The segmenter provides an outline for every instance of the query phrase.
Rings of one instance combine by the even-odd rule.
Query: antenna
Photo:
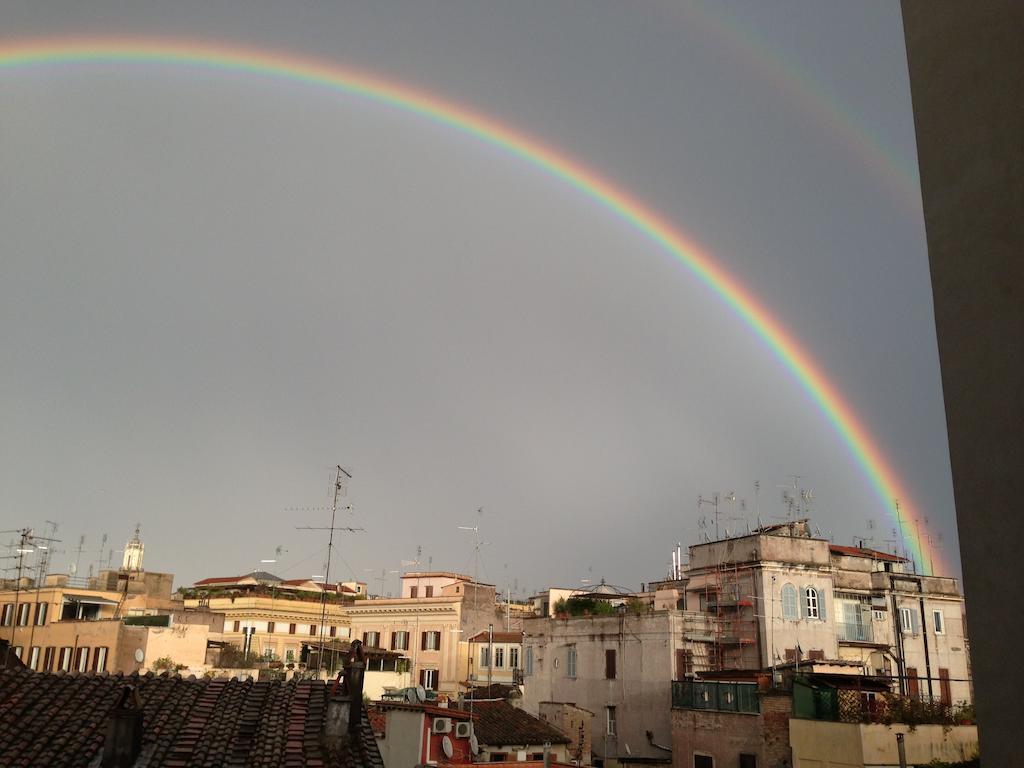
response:
[[[719,494],[716,492],[711,499],[706,499],[699,495],[697,501],[698,509],[701,510],[705,504],[712,506],[714,508],[715,526],[715,540],[719,540],[719,513],[718,509],[719,505]]]
[[[338,531],[354,533],[365,529],[344,526],[340,527],[335,526],[336,515],[338,508],[339,497],[347,495],[347,480],[353,476],[337,464],[333,493],[331,523],[329,527],[297,526],[296,530],[329,530],[329,536],[327,556],[323,586],[321,590],[321,619],[319,629],[319,646],[317,660],[316,673],[318,678],[322,667],[325,638],[325,628],[327,605],[327,594],[326,587],[330,582],[330,566],[333,547],[333,540],[334,532]]]

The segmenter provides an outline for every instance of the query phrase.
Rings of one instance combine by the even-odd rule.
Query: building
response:
[[[489,629],[470,636],[466,644],[467,651],[464,662],[460,661],[460,669],[464,669],[466,673],[465,679],[469,686],[482,686],[494,683],[517,685],[522,682],[522,670],[521,666],[523,633],[495,631]]]
[[[410,659],[413,680],[427,690],[442,693],[453,698],[457,696],[461,682],[466,680],[465,654],[459,647],[469,645],[462,639],[475,635],[504,618],[503,611],[497,606],[494,586],[475,582],[471,577],[449,572],[409,572],[401,577],[403,597],[361,600],[346,604],[344,609],[353,639],[361,639],[366,646],[404,652]]]
[[[258,765],[273,768],[332,765],[342,768],[384,768],[355,680],[353,696],[339,693],[323,681],[247,681],[159,675],[58,675],[0,668],[0,765],[45,766],[55,768],[90,765],[144,766],[151,768],[186,766]]]
[[[568,763],[569,737],[549,723],[520,709],[503,699],[479,700],[474,699],[462,701],[461,708],[472,714],[472,731],[480,748],[476,754],[476,763],[543,761],[547,752],[549,760]]]
[[[539,617],[525,621],[523,709],[535,715],[569,702],[594,714],[591,747],[596,765],[619,764],[631,758],[666,764],[671,763],[671,684],[674,674],[689,674],[694,659],[707,655],[693,651],[703,641],[686,639],[703,618],[678,610],[652,611],[645,608],[626,610],[624,605],[612,615],[581,615],[558,619]]]
[[[582,766],[591,765],[592,743],[592,732],[594,713],[573,703],[563,702],[540,702],[538,706],[538,715],[540,719],[550,723],[558,730],[570,739],[566,747],[569,762]]]
[[[706,667],[712,670],[760,670],[799,660],[857,661],[862,673],[890,678],[894,691],[951,704],[972,699],[963,599],[953,578],[915,575],[907,559],[868,548],[841,546],[811,535],[807,519],[762,528],[752,534],[691,546],[685,589],[687,610],[705,614],[714,630]]]
[[[187,610],[182,602],[171,596],[172,574],[147,572],[101,571],[98,577],[82,581],[63,575],[50,575],[36,585],[26,578],[15,588],[0,592],[0,636],[9,641],[11,652],[33,671],[125,672],[148,671],[157,660],[170,661],[198,674],[206,670],[206,653],[209,640],[221,632],[223,617],[204,610]]]
[[[283,580],[267,572],[257,571],[242,576],[206,578],[196,582],[191,589],[182,590],[185,606],[215,611],[224,615],[224,629],[218,640],[239,650],[267,660],[280,661],[285,664],[300,664],[303,643],[319,642],[322,622],[324,640],[349,639],[349,623],[345,607],[357,599],[357,585],[327,584],[310,580]]]
[[[470,736],[472,732],[470,713],[429,703],[407,703],[392,701],[378,701],[374,706],[377,713],[375,730],[379,747],[385,766],[391,767],[448,764],[469,764],[474,762]]]

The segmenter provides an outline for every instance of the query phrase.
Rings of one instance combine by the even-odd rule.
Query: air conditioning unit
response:
[[[469,738],[472,734],[472,723],[468,722],[457,722],[455,728],[455,736],[458,738]]]
[[[431,729],[433,734],[448,734],[451,730],[451,718],[436,718],[433,720]]]

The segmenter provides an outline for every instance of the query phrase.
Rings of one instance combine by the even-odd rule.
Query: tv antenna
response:
[[[458,526],[458,530],[470,531],[474,531],[474,553],[473,557],[474,563],[474,571],[473,576],[474,582],[479,583],[479,574],[481,566],[480,550],[485,546],[489,545],[490,541],[480,541],[480,526],[482,519],[483,511],[483,507],[479,507],[477,511],[478,519],[476,526]]]
[[[333,546],[333,538],[335,531],[352,533],[365,531],[365,529],[346,526],[335,526],[339,499],[347,494],[347,482],[353,476],[339,465],[337,465],[333,491],[331,522],[330,527],[296,526],[296,530],[325,530],[329,531],[329,537],[323,584],[321,590],[321,619],[319,629],[319,646],[316,669],[318,678],[323,664],[323,655],[325,640],[325,629],[327,606],[327,592],[326,587],[330,582],[330,569]]]

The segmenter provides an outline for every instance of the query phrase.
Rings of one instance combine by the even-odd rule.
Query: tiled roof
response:
[[[831,552],[842,555],[862,557],[869,557],[873,559],[890,561],[895,562],[907,562],[906,559],[895,555],[867,548],[856,547],[831,544],[829,548]]]
[[[231,583],[235,583],[246,577],[243,576],[232,576],[230,577],[211,577],[200,580],[194,583],[194,586],[199,586],[212,584]]]
[[[365,712],[357,738],[337,750],[325,747],[321,739],[328,702],[328,685],[321,681],[266,681],[184,678],[177,676],[38,673],[0,669],[0,765],[12,767],[84,768],[99,765],[108,721],[125,685],[135,686],[143,713],[142,747],[134,765],[141,767],[265,766],[270,767],[330,766],[383,768],[383,764]]]
[[[497,701],[473,701],[474,732],[480,744],[489,746],[508,745],[538,745],[548,742],[555,744],[569,743],[570,739],[552,725],[535,717],[503,700]],[[468,708],[470,702],[464,702],[463,707]]]
[[[493,642],[498,643],[522,643],[523,636],[521,632],[493,632]],[[471,636],[468,641],[473,643],[490,642],[488,631],[484,630]]]

